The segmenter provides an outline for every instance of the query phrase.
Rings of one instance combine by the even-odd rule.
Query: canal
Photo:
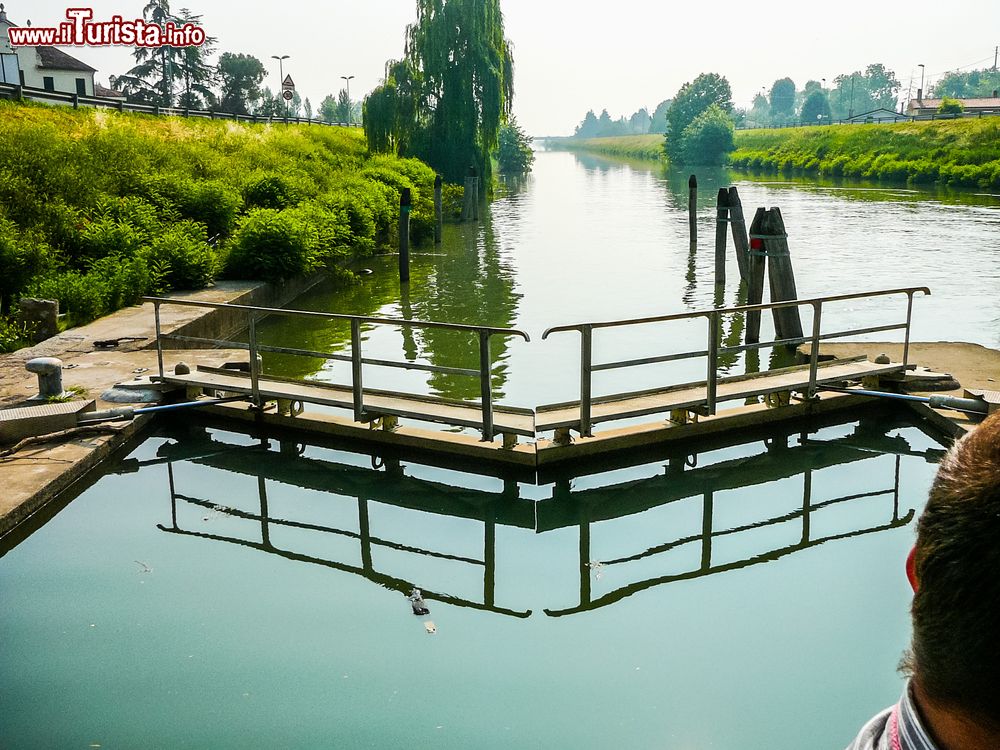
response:
[[[942,446],[894,412],[874,412],[839,424],[815,423],[670,451],[641,453],[530,477],[276,434],[258,434],[199,420],[165,421],[31,536],[0,551],[0,738],[9,747],[387,747],[762,748],[843,747],[872,713],[897,699],[902,682],[895,668],[909,639],[909,593],[902,567]],[[533,176],[497,201],[481,225],[450,226],[443,244],[414,256],[410,288],[400,293],[392,255],[367,260],[371,272],[355,285],[318,287],[296,303],[298,307],[525,328],[536,341],[495,348],[495,391],[504,402],[525,406],[575,396],[578,343],[572,336],[534,345],[546,326],[704,308],[714,304],[711,251],[688,253],[685,175],[560,152],[541,152]],[[934,294],[915,305],[915,338],[999,344],[1000,202],[996,197],[767,181],[704,173],[701,236],[711,246],[715,186],[736,182],[747,207],[779,205],[785,217],[801,295],[927,284]],[[475,349],[459,336],[381,329],[368,332],[365,351],[445,366],[475,367]],[[347,332],[335,324],[287,326],[276,320],[263,327],[265,341],[334,351],[348,344]],[[478,385],[451,376],[372,371],[369,386],[422,386],[449,397],[477,397]],[[270,357],[267,371],[338,381],[342,372],[322,361]],[[847,327],[886,313],[877,307],[850,304],[832,314]],[[640,337],[603,341],[603,357],[627,356],[650,342]],[[604,389],[629,387],[685,373],[657,371],[604,382]],[[702,334],[684,328],[661,334],[665,345],[688,346]],[[430,613],[415,617],[405,594],[421,588]],[[738,359],[727,365],[735,372],[756,364]],[[740,290],[731,283],[724,301],[736,302]]]

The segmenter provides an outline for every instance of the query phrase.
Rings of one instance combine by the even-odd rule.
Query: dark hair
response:
[[[982,723],[1000,727],[1000,689],[996,686],[1000,671],[1000,414],[995,414],[954,445],[942,462],[931,489],[927,505],[918,523],[915,568],[918,585],[911,610],[913,622],[912,669],[918,684],[932,701],[962,712]]]

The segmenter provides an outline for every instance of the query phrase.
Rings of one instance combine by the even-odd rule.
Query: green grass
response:
[[[729,156],[733,168],[747,171],[857,178],[895,184],[942,184],[952,186],[1000,188],[1000,117],[889,124],[823,126],[736,131],[736,150]],[[645,135],[581,140],[565,139],[554,141],[555,147],[634,159],[661,161],[663,136]]]
[[[585,139],[568,138],[550,140],[553,146],[562,149],[602,154],[615,157],[642,160],[658,161],[665,158],[663,147],[664,140],[663,135],[638,135]]]
[[[32,295],[58,299],[74,325],[136,302],[143,294],[206,286],[217,275],[275,280],[329,266],[395,243],[400,188],[412,189],[411,237],[416,244],[433,236],[433,170],[416,160],[369,154],[361,129],[315,126],[250,124],[0,102],[0,348],[10,348],[23,337],[8,321],[19,297]]]
[[[736,138],[737,149],[731,154],[731,163],[736,169],[840,177],[863,178],[891,183],[942,184],[953,186],[1000,188],[1000,117],[989,118],[890,124],[821,126],[772,130],[751,130],[738,132]]]

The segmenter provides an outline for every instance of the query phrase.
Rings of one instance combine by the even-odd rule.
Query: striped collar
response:
[[[896,705],[881,712],[870,720],[846,750],[938,750],[925,728],[914,704],[909,681],[907,681],[900,700]]]

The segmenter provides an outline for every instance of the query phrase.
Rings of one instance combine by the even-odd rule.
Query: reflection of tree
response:
[[[414,316],[427,320],[510,328],[515,320],[520,294],[514,291],[514,270],[502,254],[488,214],[477,231],[454,232],[454,238],[461,237],[461,246],[452,248],[427,277],[426,286],[412,301]],[[478,369],[478,338],[473,334],[442,329],[424,329],[419,332],[423,355],[434,365]],[[432,372],[429,378],[430,387],[435,394],[458,399],[477,399],[481,391],[478,380],[472,377]],[[497,398],[503,398],[502,390],[507,378],[507,338],[495,335],[491,340],[494,392]]]

